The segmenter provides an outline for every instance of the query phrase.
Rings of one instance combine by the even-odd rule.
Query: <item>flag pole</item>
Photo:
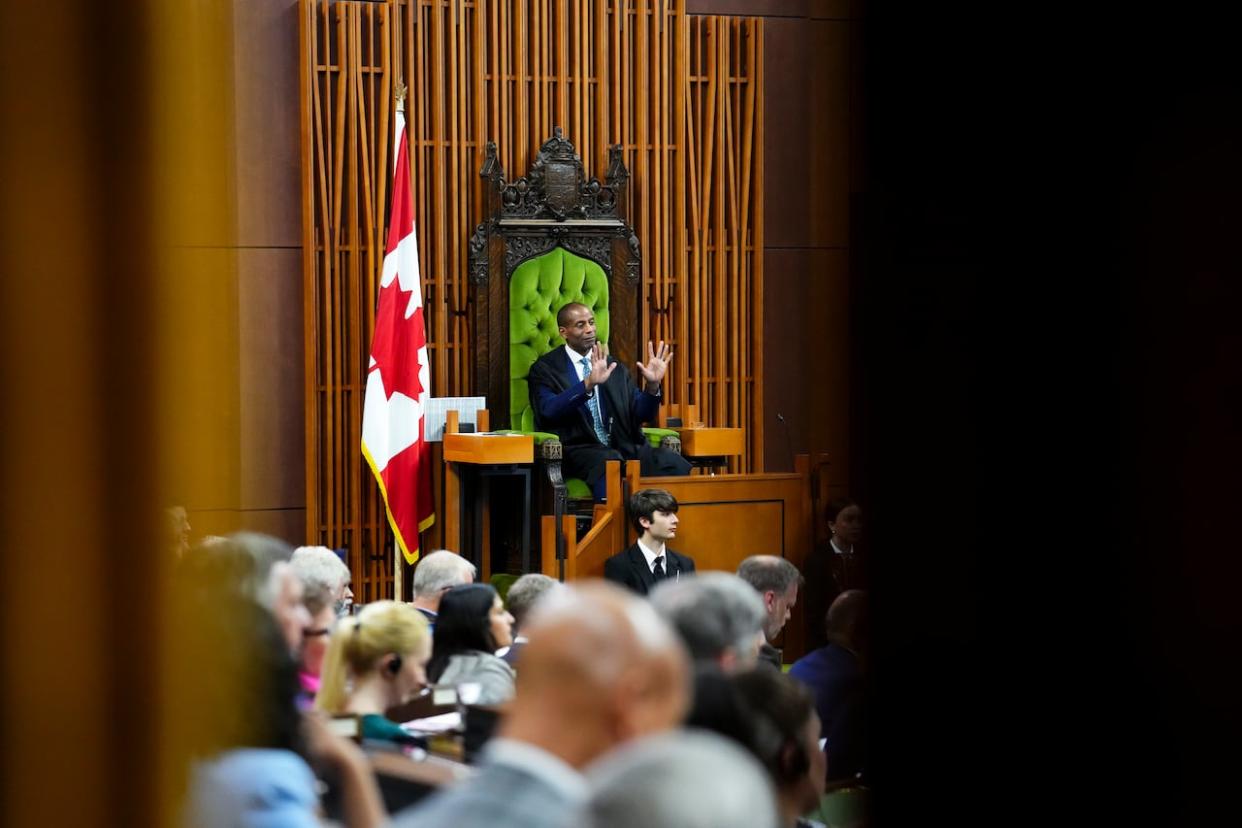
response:
[[[399,602],[403,601],[404,567],[404,553],[394,534],[393,550],[394,558],[394,586],[393,593],[395,601]],[[403,120],[406,92],[406,87],[398,74],[394,90],[396,102],[396,112],[401,114]],[[399,150],[397,143],[402,137],[399,131],[394,140],[392,155],[392,163],[395,172]]]

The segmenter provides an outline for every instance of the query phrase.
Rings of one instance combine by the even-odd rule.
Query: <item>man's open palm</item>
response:
[[[608,353],[607,345],[596,343],[592,349],[590,359],[590,371],[587,378],[587,384],[589,388],[593,388],[606,382],[612,372],[616,367],[616,363],[609,365],[607,361]]]
[[[647,345],[648,360],[646,364],[641,362],[637,363],[640,372],[649,386],[659,385],[667,371],[668,365],[673,355],[671,348],[662,341],[656,347],[650,340]]]

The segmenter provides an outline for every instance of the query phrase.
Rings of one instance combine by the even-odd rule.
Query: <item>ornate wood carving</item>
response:
[[[489,157],[480,173],[500,195],[502,218],[540,218],[561,221],[568,219],[597,219],[617,217],[617,191],[628,178],[617,147],[615,162],[620,172],[611,171],[603,184],[596,178],[586,179],[581,160],[572,143],[564,138],[561,127],[556,126],[552,136],[541,146],[527,175],[512,182],[506,182],[498,162],[494,162],[495,144],[488,142]]]
[[[471,283],[475,285],[486,285],[489,259],[488,258],[488,222],[484,222],[477,225],[469,243],[469,269]]]

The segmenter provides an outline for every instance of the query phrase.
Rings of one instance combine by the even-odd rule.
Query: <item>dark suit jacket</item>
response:
[[[428,620],[430,631],[434,632],[435,622],[436,624],[437,614],[433,612],[419,607],[415,608]]]
[[[857,657],[848,650],[836,644],[830,644],[799,659],[790,669],[789,675],[801,681],[811,689],[822,725],[821,736],[827,740],[825,750],[828,757],[827,779],[832,781],[852,778],[857,773],[866,771],[866,743],[865,678]]]
[[[829,542],[815,546],[807,558],[804,571],[805,585],[800,592],[805,621],[806,643],[808,649],[816,649],[828,643],[824,627],[826,614],[831,604],[840,593],[848,589],[866,588],[862,574],[862,560],[856,549],[849,558],[836,553]]]
[[[587,401],[585,383],[577,378],[577,369],[571,364],[563,347],[557,347],[542,356],[531,366],[527,381],[537,429],[556,432],[566,448],[585,446],[599,447]],[[606,382],[597,388],[604,428],[610,432],[613,447],[628,459],[637,458],[639,447],[647,441],[642,431],[642,423],[655,420],[661,399],[636,388],[626,367],[618,365]],[[609,356],[608,363],[616,363],[615,359]]]
[[[605,563],[604,578],[625,586],[641,595],[647,595],[656,582],[642,552],[636,543],[623,551],[607,559]],[[665,570],[668,578],[675,578],[679,575],[691,574],[695,572],[695,563],[691,558],[665,547]]]

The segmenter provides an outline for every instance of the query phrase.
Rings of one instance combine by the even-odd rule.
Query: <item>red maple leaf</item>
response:
[[[405,318],[405,313],[414,292],[401,290],[399,276],[380,291],[371,356],[376,361],[370,370],[380,370],[388,399],[397,391],[417,401],[423,390],[419,378],[419,351],[426,343],[426,336],[423,309],[421,304],[410,318]]]

